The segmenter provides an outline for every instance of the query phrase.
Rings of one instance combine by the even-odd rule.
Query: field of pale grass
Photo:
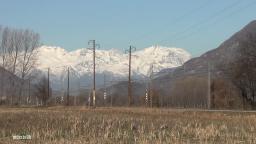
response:
[[[56,144],[69,143],[76,143],[80,144],[89,143],[137,143],[141,144],[174,143],[247,143],[256,143],[256,113],[228,112],[208,112],[193,110],[171,109],[130,108],[99,108],[93,109],[82,107],[61,107],[39,108],[6,108],[0,107],[0,143],[52,143]],[[32,140],[13,140],[12,135],[31,135]]]

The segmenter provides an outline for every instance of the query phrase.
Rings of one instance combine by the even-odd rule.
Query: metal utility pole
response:
[[[95,108],[96,94],[96,85],[95,70],[95,40],[93,40],[93,105]]]
[[[113,100],[112,102],[113,98],[113,76],[112,74],[111,81],[111,100],[110,98],[111,104],[111,108],[113,106],[113,102],[112,104]]]
[[[50,96],[50,68],[48,68],[48,99]]]
[[[128,106],[131,106],[133,102],[132,94],[132,90],[131,77],[131,58],[132,54],[131,56],[132,50],[136,50],[136,48],[132,46],[130,46],[128,51],[125,51],[129,53],[129,67],[128,82],[128,103],[129,101]]]
[[[76,107],[77,103],[77,94],[74,98],[74,104]],[[80,89],[80,79],[78,82],[78,88],[79,94],[81,90]],[[78,99],[80,103],[79,97],[78,95]]]
[[[146,88],[145,99],[145,104],[147,108],[148,106],[148,88]],[[147,87],[147,86],[146,85],[146,87]]]
[[[69,76],[70,72],[69,71],[69,66],[68,68],[67,81],[67,106],[69,106],[69,96],[70,98],[69,89],[69,83],[70,85],[69,80]]]
[[[106,85],[106,76],[104,72],[104,95],[103,93],[104,106],[106,105],[107,96]]]
[[[129,102],[129,106],[131,106],[132,100],[132,95],[131,97],[132,92],[131,85],[131,47],[130,45],[129,52],[129,76],[128,80],[129,78],[128,90]]]
[[[150,92],[149,91],[150,99],[150,106],[152,109],[153,105],[153,65],[152,63],[150,70],[150,82],[149,86]]]
[[[208,109],[211,109],[211,71],[210,66],[211,68],[209,61],[208,64],[208,97],[207,101]]]
[[[95,73],[95,53],[96,45],[95,40],[90,40],[88,43],[89,45],[92,44],[93,56],[93,101],[92,99],[93,103],[93,107],[97,106],[96,105],[96,88]],[[97,46],[99,46],[98,43]]]

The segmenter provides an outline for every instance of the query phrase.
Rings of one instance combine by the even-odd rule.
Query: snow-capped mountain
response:
[[[38,49],[38,58],[37,69],[43,72],[46,72],[48,67],[49,67],[51,71],[51,75],[55,82],[59,80],[64,80],[66,77],[67,67],[70,67],[71,75],[79,80],[88,81],[87,83],[91,83],[90,79],[91,79],[93,65],[92,64],[92,50],[84,48],[69,52],[62,48],[58,47],[43,46]],[[150,67],[152,63],[154,66],[154,72],[158,72],[166,68],[171,68],[176,67],[181,65],[185,62],[190,59],[191,55],[183,49],[179,48],[171,48],[159,46],[154,46],[136,51],[132,53],[132,66],[131,68],[133,77],[139,78],[148,77]],[[96,50],[96,69],[97,77],[98,81],[103,78],[103,74],[111,76],[117,79],[126,79],[128,72],[128,55],[120,51],[113,49],[108,50]]]

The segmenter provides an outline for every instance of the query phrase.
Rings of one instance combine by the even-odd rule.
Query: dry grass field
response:
[[[126,108],[101,108],[91,109],[80,107],[52,107],[48,108],[0,108],[0,143],[59,143],[59,144],[66,143],[138,143],[142,144],[149,143],[155,144],[160,143],[235,143],[256,143],[256,113],[222,112],[206,112],[193,110],[169,109]],[[12,135],[26,135],[28,134],[32,136],[32,140],[13,140]]]

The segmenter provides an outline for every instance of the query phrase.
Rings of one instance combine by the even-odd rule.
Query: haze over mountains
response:
[[[37,69],[42,72],[46,74],[47,68],[50,68],[51,80],[56,83],[57,88],[58,86],[57,82],[62,83],[59,81],[65,81],[67,77],[67,68],[70,67],[71,75],[71,79],[77,83],[79,81],[83,81],[83,83],[91,84],[92,66],[92,50],[84,48],[69,52],[62,48],[59,47],[43,46],[38,49],[38,60]],[[154,72],[158,72],[164,69],[168,68],[172,68],[180,66],[185,62],[191,58],[191,55],[186,51],[180,48],[171,48],[159,46],[153,46],[151,47],[136,51],[132,53],[132,74],[134,79],[141,79],[149,76],[149,70],[152,63],[154,66]],[[109,81],[109,78],[117,80],[126,80],[128,73],[128,55],[120,51],[113,49],[109,50],[96,50],[96,78],[97,84],[103,84],[103,75],[106,74]]]

